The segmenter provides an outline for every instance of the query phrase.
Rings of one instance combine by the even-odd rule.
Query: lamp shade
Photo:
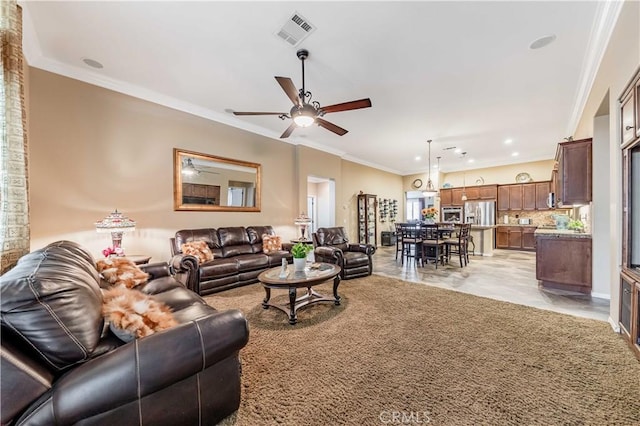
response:
[[[128,218],[121,213],[116,210],[101,220],[95,222],[96,232],[130,232],[135,230],[136,222]]]

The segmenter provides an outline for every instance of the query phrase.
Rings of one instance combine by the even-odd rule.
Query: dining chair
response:
[[[434,260],[435,268],[437,269],[439,263],[444,266],[444,262],[446,258],[446,248],[442,234],[443,228],[442,230],[438,224],[423,224],[421,228],[423,237],[421,257],[423,265],[430,260]]]
[[[419,259],[422,263],[422,244],[423,242],[421,232],[420,224],[403,223],[401,227],[401,237],[402,253],[401,257],[403,265],[405,257],[409,260],[409,258],[413,257],[417,263]]]
[[[396,262],[398,258],[398,253],[403,253],[402,242],[402,229],[403,223],[396,223],[395,226],[395,243],[396,247],[395,256]]]
[[[457,236],[445,240],[445,244],[447,247],[447,257],[449,261],[452,254],[457,254],[459,258],[460,266],[463,267],[467,265],[469,261],[468,251],[469,237],[470,224],[458,224],[457,227]]]

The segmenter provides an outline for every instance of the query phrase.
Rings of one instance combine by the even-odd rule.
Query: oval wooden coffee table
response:
[[[265,290],[266,296],[262,303],[262,307],[266,309],[273,307],[285,312],[289,318],[289,323],[293,325],[297,323],[297,311],[309,305],[321,302],[332,302],[336,305],[340,305],[340,297],[337,292],[338,286],[340,282],[340,275],[341,269],[339,266],[327,263],[315,263],[310,266],[306,267],[304,271],[294,271],[292,265],[288,266],[286,278],[280,278],[281,267],[272,268],[261,273],[258,278]],[[289,293],[289,302],[280,306],[269,302],[271,295],[271,289],[287,289]],[[333,278],[333,297],[324,296],[316,292],[312,287],[327,281]],[[307,288],[306,294],[297,297],[297,288]]]

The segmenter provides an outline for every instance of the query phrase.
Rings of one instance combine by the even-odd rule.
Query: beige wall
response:
[[[620,224],[621,210],[621,152],[619,147],[620,135],[620,116],[618,99],[624,88],[640,65],[640,2],[626,0],[623,5],[619,17],[596,76],[582,115],[574,132],[574,139],[580,139],[595,136],[594,143],[603,143],[608,146],[608,155],[593,155],[594,178],[600,177],[594,184],[592,225],[594,254],[593,258],[594,280],[604,277],[608,283],[594,282],[594,288],[609,288],[611,297],[610,308],[610,320],[616,327],[618,322],[619,290],[619,276],[621,257],[621,228]],[[608,110],[609,124],[594,126],[594,118],[602,113]],[[598,136],[602,127],[609,135],[608,141]],[[600,151],[599,146],[594,146],[594,154]],[[604,100],[604,107],[597,113]]]
[[[554,159],[548,160],[507,165],[503,166],[468,170],[464,172],[460,172],[444,173],[442,179],[443,184],[448,183],[455,187],[463,187],[463,182],[468,186],[478,185],[478,180],[482,179],[485,184],[509,184],[518,183],[515,178],[519,174],[525,172],[529,174],[534,181],[546,181],[550,180],[554,164]]]
[[[142,253],[152,255],[156,261],[169,258],[169,239],[178,229],[191,228],[272,224],[285,240],[296,237],[299,232],[293,222],[298,213],[306,210],[307,176],[324,177],[335,181],[335,224],[346,226],[352,239],[356,239],[353,211],[355,206],[353,195],[362,190],[398,200],[402,192],[401,177],[343,160],[334,155],[303,146],[297,146],[251,133],[34,68],[29,68],[29,96],[28,100],[31,216],[31,243],[34,250],[59,239],[75,240],[97,254],[111,243],[109,235],[96,233],[93,224],[116,208],[138,222],[136,232],[124,235],[123,244],[128,254]],[[257,213],[197,212],[177,212],[173,210],[173,151],[174,147],[262,164],[262,211]]]

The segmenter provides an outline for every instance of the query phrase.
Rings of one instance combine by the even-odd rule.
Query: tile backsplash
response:
[[[540,226],[555,226],[555,222],[552,215],[561,214],[565,214],[573,217],[572,209],[554,209],[556,210],[542,211],[498,211],[497,224],[504,224],[504,216],[507,215],[508,219],[508,224],[513,225],[518,225],[518,219],[531,219],[531,225]]]

